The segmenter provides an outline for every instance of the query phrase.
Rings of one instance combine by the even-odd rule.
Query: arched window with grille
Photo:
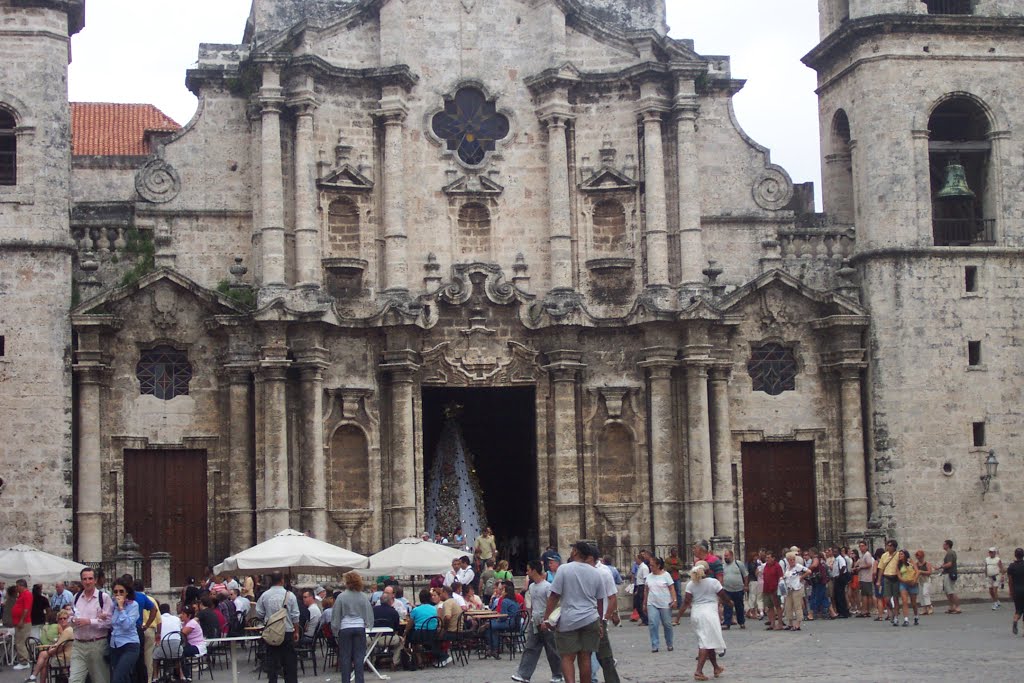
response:
[[[328,208],[328,237],[331,255],[338,257],[347,257],[358,258],[361,252],[360,237],[360,218],[358,206],[350,198],[342,197],[331,202]]]
[[[14,116],[8,111],[0,108],[0,185],[7,186],[17,185],[17,146],[16,123]]]
[[[460,207],[458,215],[458,253],[464,257],[470,257],[489,258],[491,249],[491,239],[492,227],[490,210],[483,204],[478,202],[469,202]]]
[[[778,395],[786,391],[792,391],[796,389],[795,383],[798,367],[795,355],[792,348],[772,341],[753,346],[750,360],[748,362],[748,373],[752,380],[752,391],[762,391],[772,396]]]
[[[187,352],[178,350],[168,345],[160,345],[151,349],[142,351],[136,370],[136,376],[140,385],[140,395],[152,395],[161,400],[170,400],[176,397],[189,394],[189,384],[193,374],[193,369],[188,359]]]

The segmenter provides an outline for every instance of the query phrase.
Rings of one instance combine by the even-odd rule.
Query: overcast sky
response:
[[[779,11],[780,4],[758,0],[668,0],[669,23],[672,37],[694,39],[699,54],[731,55],[733,76],[747,80],[747,85],[735,99],[738,120],[749,135],[772,150],[772,160],[786,168],[796,182],[813,181],[820,187],[820,168],[814,74],[798,60],[817,43],[817,0],[785,0],[785,11]],[[86,28],[73,39],[69,85],[71,101],[150,102],[184,125],[194,114],[197,102],[184,86],[185,70],[196,60],[199,43],[239,43],[252,0],[87,0]]]

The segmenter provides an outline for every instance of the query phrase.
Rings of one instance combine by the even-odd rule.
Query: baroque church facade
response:
[[[0,540],[27,542],[89,562],[110,560],[130,533],[146,555],[170,551],[175,581],[289,526],[365,553],[425,530],[425,480],[445,418],[462,420],[489,517],[500,541],[523,543],[524,553],[592,538],[623,562],[636,547],[680,548],[702,539],[741,550],[894,536],[936,554],[946,537],[965,549],[1009,544],[1024,521],[1009,481],[1021,480],[1021,296],[1024,218],[1021,109],[1024,8],[1010,0],[820,0],[821,42],[803,60],[818,73],[825,211],[815,214],[812,187],[794,182],[738,124],[731,104],[744,82],[733,77],[728,57],[697,54],[691,41],[668,37],[664,0],[255,0],[240,45],[203,45],[186,81],[200,108],[181,130],[156,114],[136,126],[133,145],[114,145],[124,126],[67,101],[69,38],[83,27],[85,0],[0,0],[0,224],[0,477]]]

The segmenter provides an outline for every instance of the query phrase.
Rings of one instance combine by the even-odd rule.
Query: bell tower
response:
[[[862,303],[870,310],[864,404],[870,422],[867,437],[870,525],[882,532],[935,552],[944,538],[1005,538],[993,520],[1011,506],[995,488],[1000,478],[1024,476],[1024,468],[1008,455],[1024,422],[1000,397],[1017,396],[1024,388],[1013,349],[1024,330],[1018,310],[1024,303],[1024,200],[1021,196],[1024,116],[1020,101],[1024,86],[1023,4],[1014,0],[819,0],[821,41],[803,60],[817,73],[823,161],[824,208],[832,220],[856,228],[856,251],[851,263],[859,274]],[[988,488],[980,481],[990,449],[1004,466]],[[1024,514],[1012,513],[1014,524],[1024,522]],[[966,514],[948,515],[952,505]]]
[[[0,0],[0,93],[0,416],[0,477],[5,481],[0,494],[0,546],[28,543],[65,556],[72,554],[72,395],[70,310],[72,302],[72,243],[69,232],[71,144],[67,78],[71,36],[84,26],[84,0]]]

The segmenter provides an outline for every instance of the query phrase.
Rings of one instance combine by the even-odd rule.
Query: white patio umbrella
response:
[[[359,572],[366,576],[410,576],[442,574],[450,569],[452,560],[466,555],[465,551],[413,537],[403,539],[397,543],[369,557],[369,567]]]
[[[50,583],[70,579],[77,579],[85,565],[39,550],[35,547],[19,544],[0,552],[0,580],[11,583],[23,577],[31,585],[35,583]]]
[[[366,567],[369,558],[291,529],[286,529],[267,540],[226,559],[214,568],[215,573],[242,571],[305,573],[320,574],[347,571]]]

